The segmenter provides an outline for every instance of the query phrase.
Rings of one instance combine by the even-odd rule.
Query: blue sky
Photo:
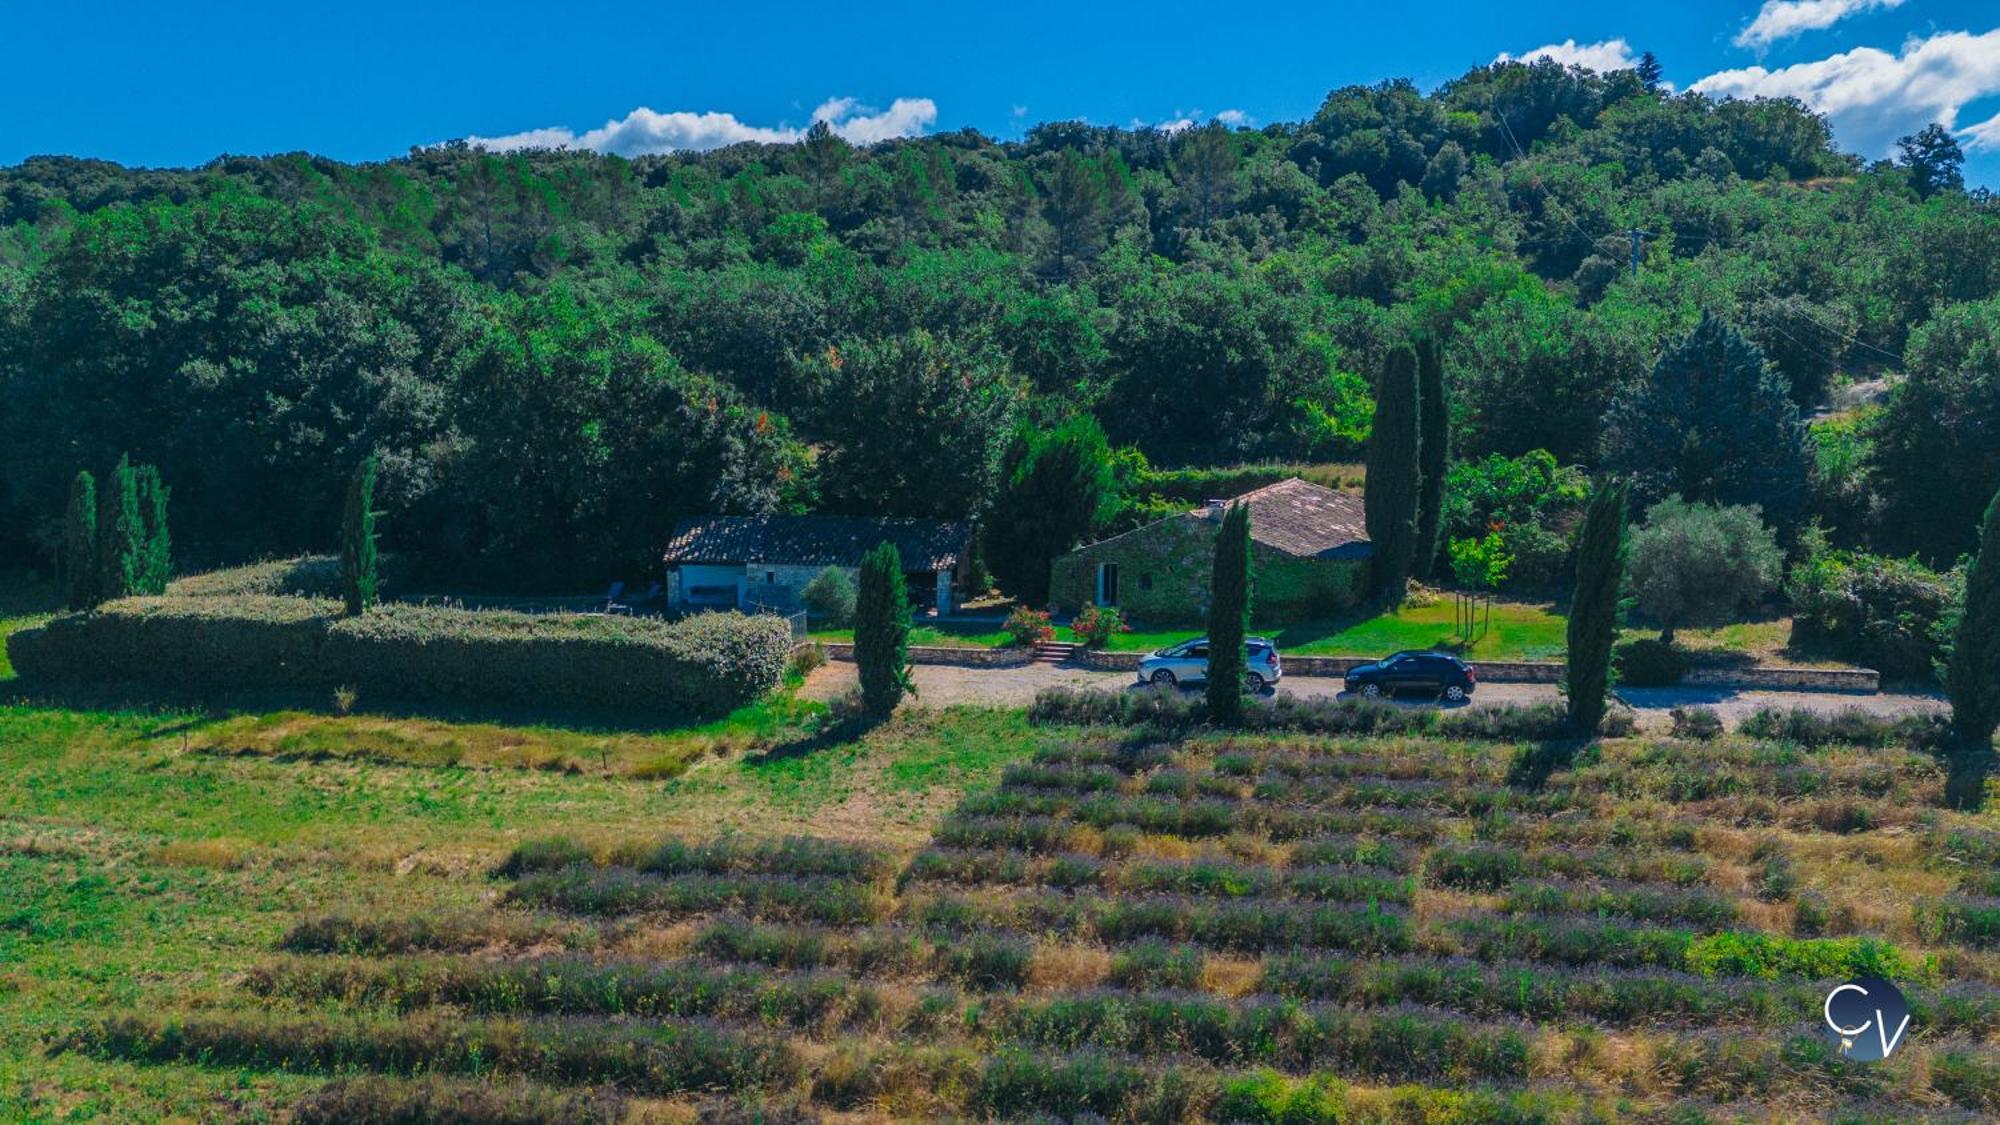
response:
[[[1881,156],[1895,136],[1947,116],[1971,148],[1969,179],[2000,187],[2000,6],[1989,0],[1703,0],[1666,4],[1468,2],[1242,5],[1113,2],[1009,5],[764,3],[700,4],[340,3],[109,4],[82,2],[22,6],[8,15],[9,42],[0,71],[0,165],[48,152],[148,165],[189,165],[220,154],[307,150],[351,161],[400,155],[410,147],[468,135],[505,143],[573,143],[628,153],[788,136],[820,115],[855,140],[971,127],[1009,138],[1036,121],[1075,118],[1110,124],[1163,123],[1221,115],[1251,123],[1303,118],[1333,86],[1407,75],[1426,88],[1500,56],[1553,48],[1559,57],[1607,64],[1652,49],[1675,85],[1729,93],[1796,94],[1830,114],[1845,148]]]

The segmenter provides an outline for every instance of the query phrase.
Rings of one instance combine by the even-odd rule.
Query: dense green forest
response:
[[[348,477],[369,453],[379,456],[384,543],[461,584],[568,590],[650,567],[675,518],[706,511],[822,510],[954,517],[989,509],[1016,436],[1086,414],[1098,420],[1127,480],[1134,468],[1357,460],[1370,427],[1373,378],[1392,349],[1417,336],[1441,341],[1460,466],[1484,466],[1455,490],[1457,534],[1498,516],[1466,499],[1541,478],[1516,504],[1583,496],[1577,476],[1604,467],[1710,500],[1759,502],[1790,542],[1813,520],[1832,544],[1949,565],[1973,544],[1977,517],[2000,480],[2000,202],[1956,185],[1950,150],[1871,166],[1834,148],[1826,122],[1792,101],[1720,102],[1651,88],[1637,72],[1595,74],[1545,62],[1481,67],[1425,95],[1407,81],[1335,90],[1308,121],[1163,133],[1051,122],[1005,144],[970,131],[856,148],[818,128],[802,143],[628,159],[571,150],[492,154],[454,144],[362,166],[298,154],[154,171],[52,156],[0,171],[0,554],[46,562],[56,551],[70,477],[132,455],[170,484],[180,561],[199,566],[331,546]],[[1661,383],[1660,368],[1702,370],[1751,363],[1751,382],[1718,398]],[[1890,388],[1855,410],[1823,408],[1879,378]],[[1635,274],[1628,229],[1649,231]]]

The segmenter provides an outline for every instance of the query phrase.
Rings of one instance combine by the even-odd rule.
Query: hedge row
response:
[[[342,618],[333,602],[300,598],[249,596],[131,599],[108,604],[93,613],[67,615],[8,638],[8,653],[20,674],[32,680],[130,682],[204,693],[244,688],[354,688],[368,698],[627,708],[700,714],[723,713],[761,696],[778,682],[792,642],[787,623],[773,617],[710,613],[672,622],[641,618],[527,614],[404,605],[384,606],[358,618]]]

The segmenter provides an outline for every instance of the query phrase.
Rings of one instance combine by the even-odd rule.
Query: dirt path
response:
[[[1682,706],[1710,706],[1732,725],[1762,707],[1801,708],[1831,712],[1854,706],[1880,715],[1901,715],[1942,708],[1944,702],[1936,696],[1747,690],[1690,686],[1669,688],[1627,688],[1617,694],[1639,713],[1643,726],[1664,725],[1672,708]],[[1103,672],[1059,665],[1032,664],[1014,668],[976,668],[920,664],[913,669],[918,705],[937,707],[965,704],[1024,708],[1044,688],[1057,686],[1120,690],[1137,686],[1130,672]],[[1522,703],[1561,698],[1554,685],[1488,683],[1481,686],[1471,706]],[[838,660],[812,672],[802,692],[807,697],[826,701],[856,687],[855,665]],[[1279,689],[1301,697],[1340,696],[1343,681],[1327,677],[1288,676]],[[1427,701],[1407,700],[1403,706],[1427,706]]]

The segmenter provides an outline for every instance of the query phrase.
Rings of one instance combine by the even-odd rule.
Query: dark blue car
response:
[[[1477,680],[1471,666],[1453,654],[1437,651],[1405,651],[1350,669],[1345,675],[1345,688],[1347,692],[1373,699],[1405,692],[1418,691],[1456,702],[1466,700],[1476,688]]]

